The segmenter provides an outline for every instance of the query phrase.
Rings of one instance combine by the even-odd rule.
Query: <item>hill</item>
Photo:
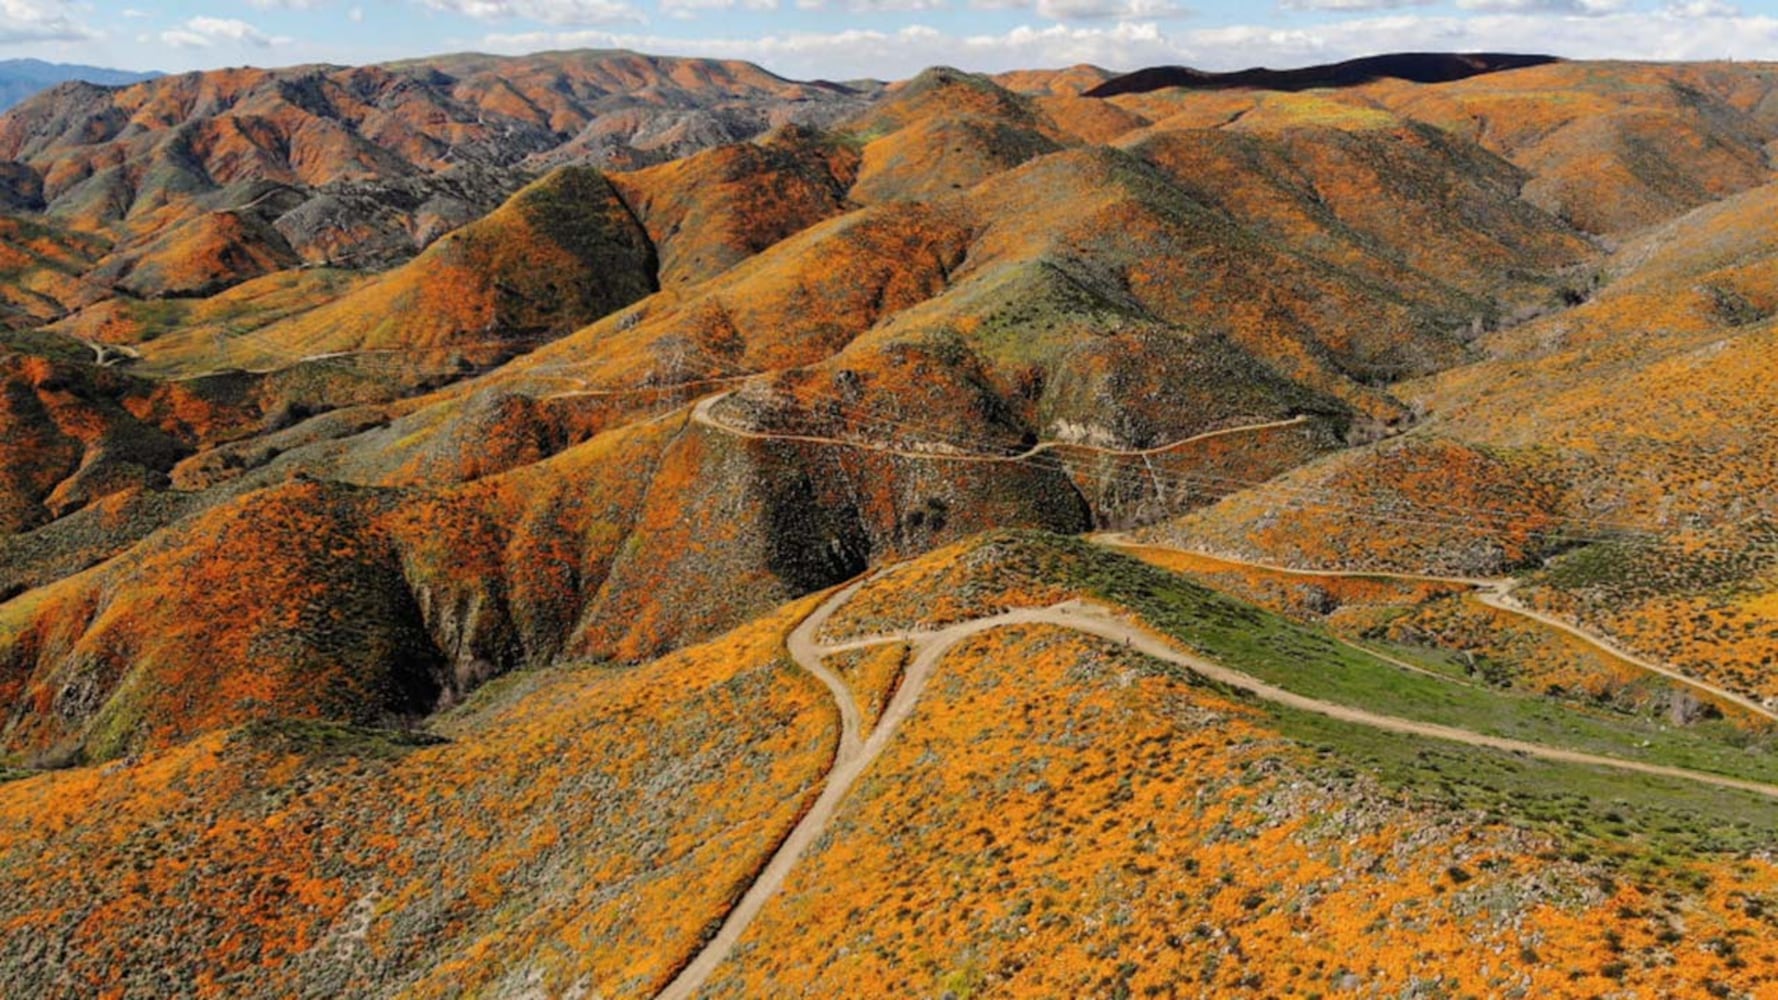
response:
[[[214,274],[199,283],[119,284],[142,256],[185,256],[193,229],[214,230],[219,216],[246,233],[232,239],[236,257],[266,256],[353,267],[384,266],[406,260],[444,234],[489,212],[519,188],[556,165],[633,167],[748,138],[788,123],[823,124],[857,110],[870,95],[832,84],[791,82],[745,63],[651,57],[620,51],[579,51],[510,58],[466,55],[365,67],[311,66],[190,73],[112,88],[73,81],[48,90],[0,116],[0,158],[11,165],[7,183],[21,209],[43,213],[46,222],[105,236],[114,254],[87,277],[93,289],[61,305],[65,312],[117,291],[149,297],[188,296],[255,276],[250,268]]]
[[[1070,531],[1162,521],[1327,454],[1411,427],[1417,411],[1387,386],[1464,364],[1479,333],[1556,301],[1596,253],[1584,237],[1518,196],[1528,174],[1473,142],[1380,110],[1355,116],[1310,95],[1221,129],[1157,120],[1099,145],[1064,126],[1042,101],[953,70],[937,70],[892,88],[871,109],[824,132],[797,127],[634,172],[562,168],[397,269],[356,279],[297,270],[255,278],[188,307],[95,304],[47,333],[88,338],[63,364],[117,344],[136,394],[168,374],[203,401],[203,417],[173,428],[171,451],[131,460],[165,481],[89,476],[63,490],[69,470],[45,468],[19,492],[25,506],[61,490],[54,520],[13,544],[5,578],[31,588],[143,545],[171,544],[228,576],[251,573],[251,560],[213,560],[185,520],[240,507],[248,522],[294,478],[408,492],[388,514],[404,523],[378,562],[418,594],[388,626],[415,636],[459,688],[566,652],[637,660],[715,634],[792,597],[985,529],[1015,525]],[[17,637],[60,628],[67,642],[109,648],[115,623],[163,633],[166,607],[76,597],[12,609]],[[68,593],[155,593],[169,586],[132,555]],[[99,707],[126,692],[113,672],[85,711],[61,714],[50,731],[83,746],[103,729]],[[56,690],[64,646],[16,638],[17,669]],[[215,619],[256,649],[284,625],[246,613]],[[529,595],[538,551],[562,553],[546,609]],[[191,668],[177,644],[139,683],[153,692]],[[527,501],[572,491],[593,501],[593,520]],[[156,736],[132,722],[90,748],[102,755]],[[201,714],[198,728],[264,711],[248,699]],[[1426,461],[1428,485],[1461,464],[1455,449]],[[338,715],[306,694],[284,696],[285,708]],[[397,711],[373,698],[354,723]],[[421,715],[445,702],[443,685],[419,700]],[[400,540],[433,536],[423,561]],[[322,604],[358,600],[343,582]],[[1461,502],[1492,507],[1492,485]],[[16,752],[41,752],[44,741],[21,736]]]
[[[1773,512],[1762,487],[1775,456],[1756,411],[1770,403],[1770,392],[1758,376],[1771,349],[1773,326],[1766,279],[1772,257],[1771,236],[1754,222],[1777,189],[1768,184],[1688,213],[1633,240],[1603,265],[1599,285],[1574,307],[1486,336],[1488,359],[1402,387],[1432,418],[1410,439],[1338,455],[1157,530],[1155,537],[1215,551],[1309,566],[1418,570],[1473,575],[1516,571],[1526,574],[1530,602],[1592,626],[1650,657],[1765,699],[1774,693],[1769,623]],[[1280,506],[1307,516],[1279,520]]]
[[[1490,53],[1393,53],[1283,70],[1257,68],[1228,72],[1208,72],[1180,66],[1147,68],[1107,79],[1081,91],[1085,96],[1102,98],[1172,88],[1193,90],[1246,89],[1290,92],[1323,88],[1349,87],[1388,79],[1423,84],[1446,83],[1486,74],[1558,62],[1556,56]]]
[[[453,709],[428,736],[289,721],[256,723],[110,768],[46,775],[10,785],[0,804],[0,908],[39,929],[39,946],[9,935],[0,958],[11,982],[52,994],[62,976],[146,989],[177,981],[199,996],[332,989],[367,995],[594,991],[611,996],[719,995],[794,984],[824,993],[990,991],[1019,995],[1178,988],[1347,992],[1433,981],[1457,991],[1524,988],[1568,996],[1617,989],[1754,988],[1762,979],[1758,939],[1775,873],[1763,859],[1728,860],[1715,853],[1758,838],[1772,799],[1704,784],[1418,739],[1275,702],[1330,672],[1360,684],[1405,675],[1298,626],[1129,560],[1051,537],[998,535],[900,567],[860,589],[787,607],[719,640],[628,671],[565,667],[524,676]],[[1140,647],[1098,635],[1086,608],[973,632],[916,632],[917,656],[897,638],[907,626],[964,626],[1001,608],[1039,609],[1074,596],[1111,607],[1105,629],[1139,629]],[[821,830],[727,950],[709,951],[711,935],[812,816]],[[1262,697],[1164,658],[1234,664],[1285,685]],[[1522,719],[1530,702],[1425,679],[1427,692],[1456,692],[1472,727],[1481,703]],[[1628,750],[1635,739],[1563,710],[1520,738],[1586,731]],[[805,662],[803,636],[829,645],[887,630],[876,646]],[[864,778],[830,799],[838,760],[872,757]],[[1707,752],[1710,734],[1666,735],[1662,753]],[[839,693],[886,699],[890,711],[851,716]],[[1371,711],[1437,712],[1411,697]],[[73,858],[129,858],[108,868]],[[110,971],[124,948],[140,959]]]
[[[993,995],[1756,995],[1768,986],[1777,795],[1770,355],[1775,331],[1771,75],[1762,65],[1549,62],[1430,84],[1384,75],[1313,89],[1183,86],[1083,97],[1093,67],[987,77],[941,66],[889,85],[795,84],[746,65],[604,52],[203,74],[104,92],[70,85],[0,119],[23,161],[1,169],[0,502],[0,924],[0,993],[492,996]]]

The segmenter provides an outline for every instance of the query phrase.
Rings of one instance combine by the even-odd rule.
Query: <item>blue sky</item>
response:
[[[355,63],[464,50],[517,53],[551,48],[624,47],[655,53],[744,58],[794,77],[897,78],[938,63],[985,71],[1091,62],[1114,69],[1175,62],[1216,69],[1295,65],[1401,49],[1540,51],[1575,57],[1778,59],[1778,0],[233,0],[0,0],[0,58],[26,56],[127,68],[178,71],[244,64]]]

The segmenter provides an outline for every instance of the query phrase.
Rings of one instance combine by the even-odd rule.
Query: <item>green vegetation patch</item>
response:
[[[1491,820],[1549,832],[1566,839],[1634,842],[1652,855],[1688,856],[1716,852],[1741,853],[1770,850],[1778,823],[1778,800],[1687,780],[1556,762],[1382,731],[1310,713],[1273,706],[1269,709],[1285,734],[1316,749],[1322,773],[1348,779],[1361,770],[1410,801],[1479,813]]]
[[[350,757],[388,759],[400,756],[415,749],[449,743],[446,738],[430,732],[355,726],[322,720],[281,718],[251,721],[230,735],[230,746],[249,747],[255,751],[288,753],[324,760]]]
[[[1764,577],[1778,561],[1778,523],[1760,521],[1742,525],[1740,544],[1692,552],[1644,542],[1616,541],[1594,544],[1573,550],[1552,561],[1547,571],[1532,577],[1530,582],[1572,592],[1591,592],[1624,604],[1661,595],[1730,595],[1746,587],[1749,581]]]
[[[1207,658],[1297,694],[1386,715],[1571,750],[1778,784],[1778,763],[1763,741],[1725,724],[1672,728],[1655,719],[1596,714],[1531,694],[1462,685],[1406,671],[1341,643],[1332,637],[1128,556],[1080,540],[1032,532],[997,532],[983,537],[970,561],[989,549],[996,579],[1059,582],[1101,602],[1130,609],[1152,626]],[[1423,800],[1497,813],[1513,822],[1556,828],[1578,835],[1638,838],[1674,852],[1747,850],[1770,845],[1778,823],[1778,800],[1680,779],[1544,761],[1431,739],[1403,736],[1266,704],[1287,736],[1334,750],[1335,766],[1362,766],[1389,785]]]

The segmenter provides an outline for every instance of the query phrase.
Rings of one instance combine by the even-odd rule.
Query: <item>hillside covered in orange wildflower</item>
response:
[[[1763,996],[1778,989],[1778,506],[1778,382],[1778,74],[1766,65],[1595,63],[1501,56],[1407,56],[1281,73],[1035,69],[991,77],[939,66],[900,82],[799,83],[744,64],[605,51],[189,74],[119,87],[64,84],[0,116],[0,379],[0,994],[36,997],[438,996],[513,997]]]

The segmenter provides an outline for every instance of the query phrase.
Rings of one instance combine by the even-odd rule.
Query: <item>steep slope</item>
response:
[[[1490,337],[1491,360],[1412,387],[1455,433],[1515,445],[1543,444],[1565,452],[1586,453],[1595,491],[1634,518],[1669,526],[1689,518],[1718,523],[1765,510],[1757,469],[1774,454],[1764,421],[1754,418],[1770,397],[1759,375],[1778,309],[1771,282],[1778,269],[1778,239],[1762,221],[1778,202],[1778,185],[1768,185],[1681,217],[1627,246],[1605,264],[1605,285],[1575,309]],[[1726,488],[1751,509],[1724,510]]]
[[[0,216],[0,295],[0,324],[8,328],[28,329],[60,317],[83,296],[81,278],[107,251],[106,241],[20,217]]]
[[[28,530],[108,495],[165,489],[173,465],[202,446],[228,436],[257,431],[257,413],[237,400],[183,386],[154,383],[90,364],[10,351],[0,354],[0,439],[4,487],[0,485],[0,529],[9,534]]]
[[[164,372],[201,374],[126,412],[170,437],[162,452],[105,451],[114,474],[69,478],[83,458],[20,464],[13,538],[0,547],[0,587],[21,591],[3,648],[16,673],[52,695],[13,703],[21,717],[45,715],[74,644],[156,649],[144,690],[178,689],[199,648],[149,642],[179,628],[146,594],[182,593],[188,565],[215,564],[217,593],[251,593],[252,559],[213,560],[204,529],[214,519],[278,510],[293,478],[362,490],[377,503],[313,537],[377,539],[368,562],[324,546],[289,556],[317,586],[314,604],[345,613],[366,573],[398,590],[367,629],[415,651],[423,691],[408,703],[373,685],[337,699],[293,680],[279,698],[307,714],[356,721],[429,713],[494,676],[576,654],[637,663],[875,566],[1002,525],[1069,531],[1146,525],[1198,511],[1167,536],[1245,554],[1312,561],[1339,547],[1359,565],[1497,573],[1594,538],[1610,480],[1532,441],[1458,431],[1353,449],[1447,411],[1409,377],[1487,378],[1482,350],[1508,351],[1565,317],[1587,317],[1635,286],[1620,278],[1588,304],[1594,249],[1572,229],[1517,196],[1529,175],[1474,143],[1380,109],[1316,94],[1272,94],[1218,129],[1182,111],[1120,131],[1116,146],[1093,145],[1032,100],[970,75],[939,69],[908,83],[831,134],[798,128],[630,173],[559,170],[404,266],[370,278],[319,270],[263,276],[207,299],[90,306],[55,329],[96,341],[95,360]],[[33,750],[70,740],[104,754],[260,717],[266,705],[230,696],[160,730],[157,709],[105,728],[98,713],[124,675],[114,672],[83,711],[21,728]],[[278,617],[213,614],[212,646],[282,649]],[[975,137],[951,169],[903,170],[895,162],[930,163],[961,121]],[[1738,316],[1760,307],[1758,273],[1710,300]],[[111,558],[50,605],[32,592]],[[134,396],[152,386],[89,362]],[[1615,267],[1654,265],[1627,250]]]
[[[1626,988],[1669,993],[1703,981],[1746,992],[1762,984],[1764,909],[1778,875],[1763,857],[1737,855],[1774,813],[1771,799],[1686,778],[1550,760],[1400,734],[1276,704],[1289,688],[1352,698],[1351,682],[1387,683],[1436,695],[1392,709],[1436,713],[1448,698],[1476,725],[1483,705],[1526,734],[1604,740],[1632,763],[1644,731],[1613,736],[1578,711],[1540,718],[1536,700],[1417,680],[1259,610],[1075,541],[1002,533],[904,565],[856,589],[787,606],[720,640],[626,672],[564,666],[487,691],[419,735],[283,721],[246,726],[128,762],[12,782],[0,806],[0,910],[38,933],[5,938],[0,964],[7,983],[51,997],[93,977],[148,991],[179,981],[197,996],[341,989],[365,996],[596,992],[613,998],[666,995],[767,872],[784,875],[695,994],[715,997],[791,988],[831,994],[989,992],[1006,995],[1401,990],[1420,985],[1575,996]],[[839,668],[849,639],[900,650],[905,636],[916,645],[883,715],[851,714],[838,699],[867,675]],[[1703,730],[1661,736],[1663,753],[1684,745],[1763,776],[1771,770]],[[1265,697],[1207,678],[1182,663],[1275,678]],[[833,785],[842,760],[870,760],[854,784]],[[1010,607],[1031,617],[977,622]]]
[[[1433,417],[1426,438],[1331,457],[1282,481],[1247,490],[1158,534],[1177,542],[1309,566],[1346,565],[1472,573],[1537,568],[1539,559],[1575,549],[1528,579],[1527,600],[1566,617],[1586,620],[1642,653],[1764,699],[1777,690],[1767,604],[1773,591],[1771,505],[1764,485],[1778,460],[1763,415],[1773,403],[1767,378],[1775,335],[1769,291],[1774,249],[1766,218],[1776,189],[1770,184],[1684,216],[1628,245],[1604,265],[1604,286],[1578,306],[1484,338],[1492,358],[1399,389]]]
[[[1381,113],[1360,117],[1314,114],[1323,110],[1301,100],[1302,115],[1251,112],[1222,130],[1159,126],[1120,140],[1120,145],[1162,169],[1189,194],[1278,239],[1390,288],[1436,295],[1439,284],[1476,297],[1481,324],[1499,323],[1506,300],[1547,297],[1547,275],[1587,261],[1592,252],[1580,235],[1519,198],[1529,175],[1479,148],[1431,127]]]
[[[314,66],[191,73],[119,88],[69,82],[0,115],[0,207],[46,215],[60,225],[105,233],[117,253],[92,275],[81,297],[60,300],[62,313],[113,295],[201,295],[264,273],[268,261],[383,268],[407,260],[443,235],[490,212],[526,183],[560,165],[636,167],[760,135],[782,125],[827,123],[857,112],[872,92],[784,80],[749,64],[650,57],[619,51],[587,51],[510,58],[462,56],[358,68]],[[194,254],[211,264],[186,280],[165,281],[160,273]]]
[[[859,167],[856,152],[818,133],[791,125],[755,142],[724,146],[642,171],[613,175],[612,182],[658,247],[662,288],[676,288],[709,279],[786,238],[844,210]]]
[[[1379,95],[1393,110],[1473,138],[1532,173],[1525,198],[1592,233],[1617,234],[1655,224],[1681,212],[1769,181],[1774,173],[1765,147],[1778,137],[1778,118],[1771,110],[1772,79],[1762,68],[1720,64],[1654,65],[1589,63],[1551,65],[1415,91],[1400,87]]]
[[[1217,332],[1272,365],[1287,378],[1383,412],[1390,406],[1358,385],[1420,366],[1440,367],[1460,354],[1460,343],[1436,329],[1444,302],[1420,300],[1372,286],[1317,259],[1296,253],[1201,205],[1150,165],[1122,152],[1102,149],[1071,151],[1034,162],[981,189],[982,213],[999,220],[970,259],[975,274],[1023,258],[1051,259],[1088,290],[1135,311],[1183,327]],[[1039,219],[1021,209],[1035,200],[1060,206],[1054,216]]]
[[[637,996],[1756,995],[1772,986],[1778,808],[1772,407],[1778,196],[1760,151],[1773,122],[1765,67],[1545,64],[1428,85],[1383,78],[1306,91],[1175,87],[1102,99],[1071,94],[1091,70],[987,78],[941,68],[883,90],[794,84],[741,65],[599,53],[452,58],[359,70],[225,71],[99,94],[69,87],[0,122],[27,161],[0,169],[0,263],[9,281],[0,368],[0,926],[0,994]]]
[[[655,289],[657,268],[653,245],[604,175],[589,168],[565,168],[524,189],[497,212],[441,240],[414,261],[310,312],[262,329],[231,347],[230,364],[246,367],[287,364],[300,357],[364,350],[401,350],[415,368],[435,370],[460,358],[475,363],[553,338],[644,297]]]
[[[11,892],[7,918],[41,927],[50,952],[28,957],[25,937],[8,934],[0,968],[9,988],[47,997],[70,994],[69,984],[101,979],[150,993],[175,983],[197,996],[320,990],[372,995],[458,996],[467,988],[498,994],[544,980],[565,993],[578,981],[637,996],[665,978],[792,821],[831,754],[833,712],[819,688],[783,659],[779,640],[800,612],[795,607],[726,642],[623,674],[585,669],[537,677],[478,701],[439,726],[450,738],[291,722],[267,723],[202,739],[127,767],[63,773],[40,785],[7,785],[0,865]],[[49,875],[76,853],[122,858],[135,844],[153,856],[126,874],[101,866]],[[152,828],[193,833],[185,848],[146,833]],[[98,920],[77,919],[63,904],[74,899]],[[94,807],[116,820],[102,827],[86,825]]]
[[[1520,442],[1532,435],[1562,458],[1591,519],[1633,525],[1638,531],[1594,531],[1613,540],[1567,559],[1539,582],[1535,598],[1560,613],[1592,622],[1642,651],[1766,697],[1778,690],[1768,607],[1774,590],[1772,534],[1778,516],[1766,487],[1778,455],[1765,415],[1774,402],[1768,373],[1778,339],[1771,293],[1777,247],[1762,220],[1771,211],[1778,188],[1768,185],[1686,215],[1629,246],[1611,262],[1612,282],[1570,315],[1550,318],[1498,343],[1499,361],[1416,387],[1454,433],[1482,441]]]
[[[173,384],[214,395],[250,425],[265,421],[264,434],[213,435],[198,442],[212,446],[178,463],[171,476],[178,492],[144,496],[101,514],[68,518],[4,546],[6,584],[37,584],[120,551],[174,520],[299,473],[368,484],[445,486],[525,466],[564,451],[607,430],[681,406],[698,385],[681,386],[673,352],[700,366],[711,362],[694,349],[673,347],[676,338],[721,319],[715,342],[723,352],[738,346],[730,318],[754,340],[762,362],[786,364],[817,360],[833,349],[835,332],[858,331],[889,310],[928,294],[957,238],[955,228],[920,210],[894,209],[811,233],[789,269],[746,269],[682,311],[661,311],[639,325],[616,316],[517,365],[414,401],[384,405],[351,405],[387,398],[392,387],[416,378],[412,349],[388,353],[387,368],[367,364],[385,354],[309,361],[263,375],[220,375]],[[576,472],[538,469],[544,477],[563,476],[559,488],[585,490],[588,474],[646,487],[648,480],[619,470],[650,467],[640,456],[626,456]],[[909,270],[910,249],[919,247],[932,240],[930,275]],[[818,278],[836,299],[831,313],[808,308]],[[662,340],[657,356],[670,365],[654,376],[635,367]],[[779,316],[802,316],[810,341],[801,345]],[[882,286],[857,283],[864,269],[881,276]],[[835,273],[832,264],[848,258],[858,267]],[[693,477],[665,496],[701,486]],[[588,597],[603,577],[584,577]],[[621,506],[626,517],[636,513],[634,497]],[[497,665],[503,669],[517,662],[504,654]],[[177,347],[181,336],[168,334],[162,339]],[[748,489],[745,474],[733,487]],[[226,312],[210,322],[230,323]]]
[[[300,258],[276,230],[254,215],[235,212],[217,212],[201,215],[160,232],[145,245],[115,252],[98,268],[86,275],[85,280],[133,299],[204,298],[245,281],[295,267]],[[94,297],[105,293],[96,288],[86,294]]]
[[[1770,99],[1772,80],[1763,65],[1598,63],[1554,62],[1431,85],[1388,79],[1297,93],[1248,88],[1199,90],[1184,82],[1106,98],[1119,107],[1158,122],[1207,128],[1313,115],[1363,120],[1381,109],[1479,144],[1529,173],[1523,192],[1529,202],[1588,233],[1614,238],[1770,180],[1773,171],[1765,147],[1777,137]]]
[[[1313,567],[1402,570],[1460,576],[1489,576],[1517,568],[1587,538],[1566,516],[1573,503],[1560,465],[1533,451],[1493,450],[1424,434],[1335,455],[1268,483],[1228,480],[1218,504],[1152,531],[1153,537],[1218,552]]]
[[[8,607],[10,648],[35,652],[37,669],[15,656],[8,665],[15,709],[8,720],[7,741],[14,750],[110,757],[143,746],[161,746],[196,732],[274,709],[279,714],[377,721],[420,715],[436,707],[443,684],[435,652],[427,646],[417,612],[388,556],[389,540],[370,527],[375,514],[389,499],[316,484],[301,484],[200,518],[137,553],[129,578],[89,579],[77,576]],[[18,711],[26,706],[53,706],[53,711]]]
[[[939,66],[887,90],[883,99],[862,115],[840,125],[842,131],[865,145],[853,196],[862,203],[929,199],[972,187],[1001,172],[1059,148],[1066,135],[1038,109],[1034,100],[1012,93],[987,78]]]
[[[419,718],[447,706],[490,677],[515,667],[550,663],[575,642],[583,615],[646,506],[647,479],[598,474],[619,461],[656,461],[672,437],[667,427],[644,427],[603,438],[544,463],[464,488],[424,495],[319,482],[301,476],[231,499],[232,491],[215,491],[214,508],[149,537],[126,562],[107,563],[6,604],[0,617],[11,685],[6,740],[14,753],[48,751],[104,757],[269,715],[326,718],[362,723]]]
[[[248,413],[273,414],[271,391],[344,393],[346,373],[385,380],[384,396],[553,340],[500,368],[404,401],[327,412],[289,394],[275,429],[184,458],[170,471],[179,502],[127,501],[112,547],[92,545],[83,520],[40,532],[9,573],[23,583],[135,543],[183,552],[174,565],[208,561],[198,510],[256,510],[291,476],[413,491],[356,531],[390,539],[371,562],[417,594],[377,626],[427,638],[425,712],[496,674],[570,653],[638,660],[729,627],[775,604],[890,560],[1000,525],[1071,531],[1146,522],[1224,497],[1230,483],[1261,482],[1412,413],[1379,385],[1461,360],[1475,324],[1546,288],[1584,248],[1569,231],[1510,197],[1514,171],[1481,151],[1400,125],[1323,124],[1227,142],[1153,127],[1130,150],[1074,148],[1035,105],[985,81],[946,71],[917,79],[852,128],[885,133],[862,147],[800,129],[609,180],[588,169],[561,170],[399,270],[345,288],[334,303],[226,339],[231,364],[289,370],[249,377]],[[880,142],[931,148],[930,121],[955,121],[959,113],[1045,141],[1043,149],[969,167],[985,181],[855,208]],[[209,321],[135,345],[146,366],[188,363],[253,297],[243,294]],[[76,588],[163,592],[177,584],[133,556]],[[20,638],[48,622],[27,609],[8,648],[25,675],[54,679],[61,652]],[[227,698],[164,737],[126,724],[108,745],[182,736],[261,711]],[[345,607],[361,567],[343,556],[339,567],[308,566],[321,607]],[[1342,179],[1359,165],[1384,178],[1400,211],[1363,210]],[[1415,220],[1449,209],[1467,224],[1410,251]],[[176,633],[158,608],[115,606],[143,634]],[[263,623],[255,615],[207,618],[250,648]],[[73,615],[69,641],[106,644],[106,623]],[[673,287],[647,295],[656,244]],[[316,691],[291,689],[282,699],[333,715]],[[99,726],[82,715],[61,736],[87,742]],[[191,668],[177,646],[165,649],[167,678]],[[560,512],[572,491],[597,518]],[[354,722],[396,710],[372,699]],[[1267,163],[1263,184],[1239,165]],[[1216,171],[1188,158],[1206,149]],[[538,551],[565,555],[525,567]]]
[[[749,64],[659,58],[616,51],[559,53],[508,59],[469,55],[363,68],[316,67],[190,73],[114,90],[69,83],[11,112],[0,124],[0,157],[29,164],[44,177],[51,205],[71,207],[123,165],[123,175],[147,179],[118,210],[131,215],[150,207],[157,191],[187,185],[206,192],[257,179],[316,188],[333,182],[393,178],[458,164],[504,167],[568,142],[610,109],[760,106],[774,102],[845,103],[848,91],[785,81]],[[766,131],[769,115],[762,112],[750,133],[716,135],[708,146]],[[649,120],[645,114],[630,125],[638,132]]]

